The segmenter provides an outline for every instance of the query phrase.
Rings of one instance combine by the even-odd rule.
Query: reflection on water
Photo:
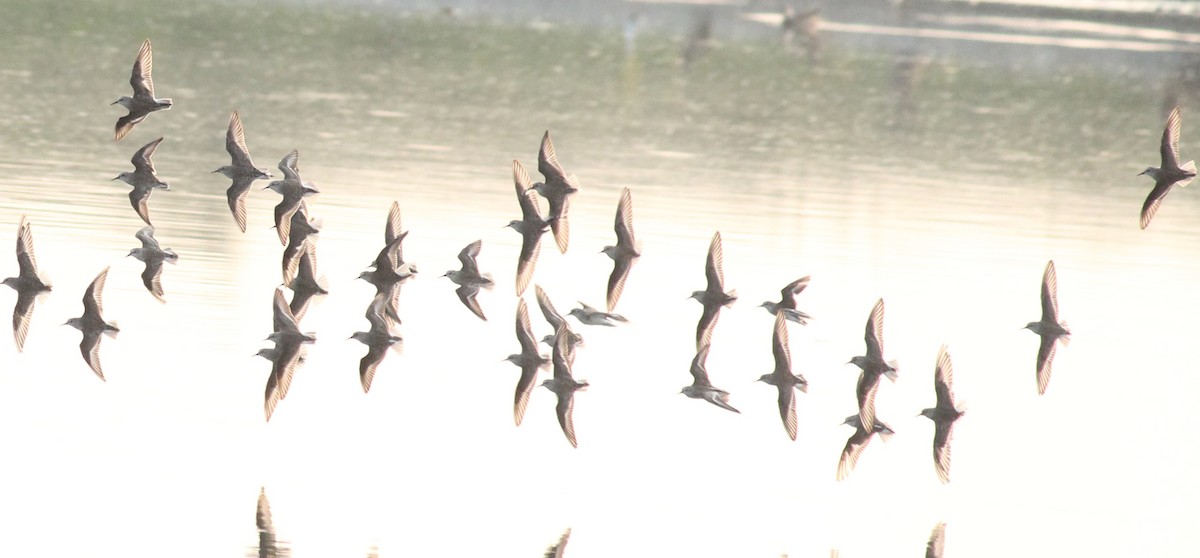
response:
[[[265,488],[260,488],[256,511],[256,527],[258,531],[258,543],[255,555],[259,558],[287,558],[290,554],[287,544],[278,540],[272,519],[269,502],[267,498]]]
[[[962,28],[912,17],[937,33],[916,33],[872,3],[821,3],[821,56],[813,63],[780,47],[778,15],[770,26],[740,17],[738,6],[686,7],[641,2],[633,53],[621,31],[631,5],[586,2],[591,24],[572,18],[560,4],[514,2],[505,14],[408,15],[391,5],[322,7],[290,2],[211,4],[85,3],[64,11],[39,2],[18,2],[0,18],[0,101],[7,123],[0,136],[0,231],[10,235],[23,214],[36,224],[39,268],[55,286],[37,305],[23,352],[0,342],[0,442],[9,456],[0,479],[0,556],[155,556],[187,539],[186,556],[240,556],[248,545],[247,499],[265,485],[274,521],[298,557],[439,554],[529,556],[572,525],[571,556],[820,556],[837,546],[844,556],[912,555],[940,520],[953,525],[950,556],[1185,555],[1195,544],[1198,454],[1189,444],[1200,380],[1188,373],[1200,251],[1193,239],[1200,208],[1189,188],[1173,193],[1146,232],[1135,225],[1148,185],[1135,176],[1156,155],[1164,91],[1186,62],[1187,41],[1144,35],[1086,39],[1008,39],[1043,32],[1025,27]],[[548,128],[562,161],[583,185],[571,203],[571,250],[543,252],[533,279],[562,305],[603,299],[612,262],[599,251],[613,240],[613,207],[627,186],[637,200],[636,230],[645,247],[617,308],[629,324],[587,328],[573,370],[592,385],[573,411],[580,447],[564,443],[549,391],[535,389],[522,425],[512,423],[513,331],[515,267],[521,239],[503,226],[520,212],[512,198],[511,161],[530,165]],[[260,162],[302,151],[304,177],[321,188],[306,204],[324,222],[314,240],[329,294],[313,298],[301,322],[318,336],[269,424],[262,419],[263,388],[272,366],[254,356],[273,321],[266,307],[280,281],[282,247],[272,219],[277,194],[251,189],[244,234],[230,218],[222,166],[229,114],[236,109]],[[435,270],[455,268],[460,248],[482,238],[479,265],[502,283],[476,296],[489,322],[467,314],[448,280],[418,276],[408,282],[400,305],[405,349],[381,361],[367,395],[358,376],[364,347],[351,340],[376,289],[355,279],[379,252],[378,229],[394,199],[404,208],[405,258]],[[897,434],[858,462],[850,479],[835,481],[858,370],[845,362],[863,350],[863,317],[881,296],[889,302],[887,353],[901,362],[901,375],[876,401]],[[111,181],[138,147],[161,136],[154,166],[173,191],[152,199],[156,232],[181,257],[168,271],[166,305],[145,293],[140,262],[125,256],[142,221],[129,207],[126,187]],[[699,308],[686,295],[704,284],[705,251],[715,230],[722,231],[726,284],[744,299],[721,313],[707,363],[740,415],[684,397]],[[816,318],[790,330],[793,368],[811,383],[797,407],[797,441],[781,436],[776,391],[754,382],[772,367],[770,316],[751,302],[772,298],[783,283],[808,274],[804,308]],[[916,414],[934,401],[932,372],[942,343],[955,353],[956,391],[971,410],[955,427],[953,482],[943,487],[930,464],[933,425]],[[1036,395],[1036,339],[1020,329],[1037,312],[1041,267],[1052,258],[1058,269],[1060,306],[1076,338],[1056,356],[1054,384]],[[77,352],[78,332],[58,324],[77,314],[87,282],[108,265],[104,318],[119,321],[122,337],[104,341],[106,383],[96,382]],[[154,42],[156,92],[175,101],[115,143],[111,137],[132,54],[147,36]],[[682,68],[695,13],[712,13],[704,53]],[[1181,93],[1184,157],[1197,151],[1195,99]],[[535,26],[514,15],[531,6],[544,11]],[[863,509],[880,518],[863,537]],[[535,339],[552,332],[534,319]]]

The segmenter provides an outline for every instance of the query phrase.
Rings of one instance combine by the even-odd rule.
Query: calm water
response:
[[[537,556],[571,526],[570,556],[828,556],[920,556],[934,523],[947,521],[947,556],[1187,556],[1196,549],[1200,494],[1194,347],[1200,206],[1190,189],[1171,194],[1148,231],[1137,230],[1137,212],[1152,183],[1136,173],[1156,161],[1166,83],[1140,84],[1121,71],[991,65],[923,52],[841,50],[832,42],[815,65],[781,50],[776,39],[717,42],[684,71],[681,38],[645,32],[630,56],[616,27],[528,25],[292,6],[87,5],[68,12],[25,1],[4,11],[0,57],[0,232],[9,246],[21,214],[31,219],[40,264],[55,290],[38,305],[24,353],[0,341],[0,556],[242,556],[258,544],[252,515],[261,486],[270,498],[274,526],[293,556]],[[503,225],[519,215],[508,170],[514,157],[534,168],[539,138],[551,129],[563,166],[584,184],[572,203],[572,249],[562,256],[547,239],[535,277],[564,313],[578,300],[601,306],[611,261],[598,251],[613,240],[612,217],[622,187],[632,188],[636,230],[645,247],[618,308],[632,323],[615,329],[587,328],[574,373],[592,384],[576,398],[577,451],[561,436],[550,391],[537,389],[520,429],[512,426],[511,401],[518,370],[500,359],[515,351],[513,278],[520,237]],[[252,191],[247,234],[237,232],[224,201],[224,132],[233,109],[240,111],[255,162],[268,168],[296,147],[304,176],[323,190],[309,205],[324,223],[317,250],[332,293],[312,306],[302,325],[320,338],[270,423],[262,421],[262,393],[271,364],[250,356],[266,344],[281,250],[270,220],[276,194]],[[401,294],[403,352],[387,357],[365,397],[356,376],[363,346],[346,338],[363,328],[373,287],[354,279],[381,247],[384,220],[393,199],[403,211],[406,257],[423,271]],[[837,424],[855,410],[854,387],[865,319],[879,296],[887,300],[886,351],[901,362],[901,379],[880,389],[877,413],[899,432],[888,444],[872,443],[848,481],[834,482],[837,459],[851,429]],[[731,391],[739,416],[682,396],[700,308],[687,294],[703,287],[705,252],[714,229],[723,233],[726,281],[742,298],[720,317],[708,366],[714,384]],[[814,277],[799,303],[817,320],[791,329],[792,355],[812,386],[799,400],[800,438],[789,441],[779,421],[773,388],[753,381],[771,369],[771,317],[756,306],[794,278]],[[138,146],[163,135],[154,163],[173,190],[154,194],[149,204],[159,240],[181,256],[163,275],[168,304],[158,304],[140,284],[141,262],[125,257],[141,225],[116,177]],[[967,414],[957,425],[951,485],[939,484],[929,457],[933,426],[916,413],[933,403],[932,366],[940,344],[949,344]],[[1044,396],[1035,394],[1036,336],[1019,328],[1039,316],[1039,278],[1049,258],[1058,265],[1060,310],[1074,332]],[[120,144],[110,141],[134,55],[144,36],[154,41],[156,89],[176,107],[151,116]],[[79,313],[82,290],[109,265],[104,314],[123,330],[100,350],[108,382],[98,381],[78,355],[79,333],[59,324]],[[497,276],[497,289],[480,295],[487,323],[463,309],[445,272],[463,245],[482,238],[481,268]],[[1183,156],[1198,157],[1199,105],[1184,96]],[[1175,60],[1146,54],[1145,63],[1170,69]],[[550,333],[534,310],[535,332]],[[1027,47],[1033,59],[1052,47]],[[16,274],[6,255],[0,273]]]

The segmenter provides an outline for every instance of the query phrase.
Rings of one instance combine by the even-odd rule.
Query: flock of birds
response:
[[[515,281],[518,303],[514,328],[521,351],[506,358],[521,369],[514,396],[513,417],[519,426],[541,370],[550,367],[553,376],[540,384],[557,395],[556,416],[570,445],[578,446],[573,417],[575,393],[589,384],[575,379],[572,372],[577,347],[584,340],[555,308],[545,290],[535,285],[537,305],[555,332],[540,340],[551,347],[549,358],[541,353],[523,296],[532,280],[543,234],[550,232],[560,253],[568,251],[570,199],[580,190],[579,181],[561,167],[548,131],[541,139],[537,169],[544,180],[534,183],[520,161],[513,160],[512,173],[521,218],[508,224],[522,236]],[[329,292],[316,273],[316,245],[308,239],[320,230],[320,220],[311,216],[306,200],[320,190],[300,177],[297,151],[290,152],[277,164],[282,177],[266,186],[282,197],[274,211],[275,227],[284,250],[281,265],[284,285],[293,293],[290,302],[278,287],[272,300],[274,330],[267,339],[275,344],[257,353],[273,364],[265,389],[264,410],[268,422],[278,403],[286,397],[292,378],[304,358],[303,346],[316,342],[315,334],[302,332],[299,325],[312,298]],[[418,272],[416,265],[404,261],[399,204],[393,202],[385,224],[384,246],[361,277],[377,289],[365,313],[371,328],[352,337],[368,347],[359,367],[361,387],[368,393],[376,370],[389,351],[399,349],[402,339],[396,332],[400,287]],[[856,388],[858,411],[843,422],[855,428],[838,460],[837,479],[845,479],[874,435],[886,439],[895,432],[875,414],[875,399],[883,376],[895,382],[899,367],[884,354],[884,301],[877,300],[865,324],[865,354],[849,360],[861,369]],[[705,366],[720,311],[738,299],[735,291],[725,291],[721,234],[712,236],[705,265],[706,287],[691,294],[703,307],[696,331],[696,352],[690,367],[693,382],[680,393],[738,414],[725,391],[713,385]],[[134,234],[142,244],[128,253],[145,264],[142,280],[150,294],[164,303],[163,263],[175,263],[179,256],[155,240],[148,204],[152,192],[171,188],[157,176],[152,159],[161,137],[138,149],[131,159],[134,170],[115,177],[133,187],[128,196],[134,210],[146,225]],[[797,308],[796,298],[810,283],[807,275],[782,287],[780,300],[760,304],[775,317],[772,339],[775,368],[758,379],[778,389],[778,409],[787,435],[795,441],[797,433],[795,391],[807,392],[806,378],[792,372],[787,323],[804,326],[811,317]],[[626,319],[614,312],[633,266],[641,254],[641,244],[634,234],[632,195],[627,187],[619,199],[614,224],[617,242],[602,249],[615,263],[607,286],[606,311],[583,304],[567,313],[586,326],[612,326]],[[35,301],[52,287],[38,272],[30,223],[22,216],[15,239],[19,274],[2,281],[18,293],[12,321],[16,346],[22,351],[28,333]],[[940,481],[949,482],[951,429],[964,412],[955,403],[950,352],[942,345],[934,371],[935,405],[920,412],[934,423],[933,460]],[[1140,227],[1146,228],[1173,186],[1184,186],[1196,176],[1195,162],[1179,163],[1180,112],[1177,106],[1170,114],[1160,143],[1161,165],[1143,171],[1156,182],[1140,213]],[[271,173],[253,165],[238,112],[230,116],[226,139],[231,164],[215,170],[233,181],[226,194],[236,227],[245,233],[247,217],[245,199],[254,181],[273,178]],[[1068,341],[1070,332],[1060,319],[1056,300],[1057,276],[1052,260],[1045,267],[1041,283],[1041,318],[1025,326],[1041,339],[1035,363],[1038,394],[1046,391],[1056,347]],[[151,44],[147,38],[137,54],[130,81],[134,95],[114,101],[129,111],[116,122],[115,139],[119,141],[151,113],[172,108],[172,100],[154,97]],[[109,269],[105,267],[88,286],[83,296],[84,314],[65,323],[82,331],[81,354],[90,368],[104,380],[99,354],[101,337],[119,333],[118,325],[103,318],[102,294]],[[481,272],[476,261],[483,244],[479,239],[463,248],[458,257],[462,266],[443,275],[457,285],[456,294],[467,309],[481,320],[488,320],[475,295],[496,285],[490,274]],[[539,197],[548,202],[548,213],[541,212]]]

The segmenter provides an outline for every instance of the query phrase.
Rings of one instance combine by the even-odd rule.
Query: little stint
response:
[[[387,300],[381,296],[375,296],[364,315],[370,324],[370,329],[366,332],[356,332],[349,338],[359,341],[368,347],[368,353],[360,360],[359,371],[361,385],[364,393],[368,393],[373,381],[374,376],[378,367],[386,355],[389,348],[398,351],[401,346],[402,339],[391,332],[392,322],[386,315]]]
[[[792,373],[789,342],[786,324],[786,320],[782,314],[777,314],[773,329],[772,348],[775,364],[772,373],[762,375],[758,380],[778,388],[778,404],[780,415],[788,435],[792,441],[796,440],[798,425],[793,388],[807,393],[807,380],[801,375]]]
[[[696,354],[691,363],[690,372],[694,379],[692,384],[681,389],[681,393],[690,398],[704,400],[724,409],[741,414],[738,410],[729,404],[729,393],[712,385],[707,374],[705,363],[711,345],[704,345]]]
[[[641,243],[634,238],[631,193],[629,188],[625,188],[622,193],[616,214],[614,228],[617,238],[617,244],[613,246],[605,246],[602,252],[614,260],[614,267],[608,282],[607,297],[607,308],[609,312],[613,311],[623,291],[624,286],[634,261],[641,256]]]
[[[462,264],[460,270],[449,270],[444,275],[460,286],[456,291],[458,298],[470,311],[483,320],[487,320],[476,298],[477,294],[481,288],[491,289],[495,285],[489,273],[480,274],[476,261],[481,249],[481,239],[466,246],[459,254],[458,258]]]
[[[303,251],[298,259],[297,271],[291,282],[286,285],[293,291],[293,297],[288,306],[296,320],[302,319],[312,298],[318,295],[328,295],[329,293],[326,279],[322,276],[317,276],[316,267],[317,263],[316,256],[316,245],[310,241],[303,243]]]
[[[883,355],[883,334],[884,302],[881,297],[873,307],[865,328],[866,355],[853,357],[847,364],[854,364],[862,370],[857,383],[856,391],[860,412],[860,421],[869,432],[874,428],[875,396],[879,386],[879,378],[886,375],[894,383],[898,374],[898,367],[895,361],[885,361]]]
[[[174,264],[178,261],[178,255],[169,248],[163,249],[154,237],[154,226],[145,226],[134,235],[142,243],[142,247],[131,249],[127,256],[132,256],[145,263],[145,268],[141,276],[143,282],[148,291],[160,302],[165,303],[164,293],[161,281],[164,261]]]
[[[160,137],[139,149],[130,160],[134,167],[134,172],[123,172],[111,180],[122,180],[134,188],[129,194],[131,205],[147,225],[152,225],[149,218],[148,205],[148,199],[155,188],[169,190],[170,186],[157,177],[155,168],[151,159],[158,145],[165,139]]]
[[[1037,385],[1039,395],[1044,394],[1049,382],[1052,364],[1056,351],[1057,343],[1061,340],[1064,346],[1068,344],[1070,332],[1067,328],[1066,322],[1060,322],[1058,316],[1058,308],[1056,299],[1057,281],[1054,263],[1051,259],[1046,265],[1041,285],[1041,301],[1042,313],[1040,321],[1028,323],[1024,329],[1029,329],[1040,337],[1040,343],[1037,358]]]
[[[566,330],[569,334],[569,344],[572,353],[575,346],[583,344],[583,336],[572,331],[569,325],[565,320],[556,310],[548,296],[540,286],[535,285],[536,298],[540,308],[546,320],[556,332],[565,325]],[[556,333],[552,333],[545,336],[542,341],[552,347],[555,345]]]
[[[616,322],[628,322],[626,318],[618,314],[603,312],[580,301],[580,308],[574,308],[568,312],[568,316],[573,316],[583,324],[590,325],[614,327]]]
[[[286,246],[289,238],[292,215],[299,210],[302,198],[319,193],[315,186],[302,181],[298,169],[298,150],[293,150],[281,160],[278,166],[283,175],[283,180],[273,181],[265,189],[270,189],[281,195],[282,199],[276,206],[274,212],[275,225],[281,244]]]
[[[508,225],[522,235],[522,246],[518,261],[516,276],[516,295],[521,296],[531,280],[540,249],[540,241],[543,234],[548,230],[549,222],[542,217],[537,197],[531,190],[529,175],[519,161],[513,160],[513,173],[515,188],[522,214],[522,220],[511,220]]]
[[[707,290],[693,292],[690,298],[695,299],[703,305],[702,315],[697,326],[696,337],[697,349],[702,346],[711,344],[711,339],[721,308],[732,304],[737,299],[736,291],[725,292],[724,287],[723,268],[723,255],[721,237],[719,231],[714,234],[710,245],[706,261],[705,272],[707,280]]]
[[[221,173],[232,180],[232,184],[227,190],[227,201],[233,217],[241,232],[245,233],[247,217],[245,203],[245,199],[254,181],[260,179],[269,179],[272,175],[265,170],[259,169],[254,165],[245,142],[244,131],[242,123],[238,114],[235,110],[230,117],[226,139],[226,149],[231,158],[231,164],[217,169],[214,173]]]
[[[565,327],[561,327],[555,332],[556,339],[552,355],[553,375],[552,379],[545,380],[542,385],[557,395],[558,402],[556,408],[556,413],[561,427],[567,439],[573,447],[577,447],[577,443],[573,421],[574,393],[579,390],[583,390],[589,385],[586,381],[578,382],[573,378],[571,369],[574,359],[568,340],[569,336]]]
[[[119,141],[129,133],[135,125],[141,122],[152,112],[171,108],[173,102],[168,98],[155,98],[152,77],[153,59],[150,39],[145,39],[140,48],[132,70],[130,81],[133,91],[133,97],[122,96],[111,104],[118,104],[127,109],[128,114],[118,119],[115,126],[115,141]]]
[[[534,338],[531,327],[527,306],[523,298],[519,298],[518,302],[515,325],[517,338],[522,352],[509,355],[505,360],[521,368],[521,374],[515,389],[513,415],[516,426],[520,426],[530,397],[534,388],[537,375],[539,370],[548,366],[550,361],[539,353],[537,342]]]
[[[848,439],[839,459],[836,476],[838,481],[845,480],[854,468],[859,458],[868,444],[872,436],[877,434],[886,442],[895,432],[888,425],[876,419],[871,430],[864,429],[859,415],[851,415],[844,420],[843,424],[853,426],[856,430]]]
[[[948,483],[951,458],[951,449],[950,445],[953,424],[965,413],[956,406],[952,387],[953,381],[953,372],[950,356],[944,344],[938,354],[934,380],[936,399],[935,407],[923,409],[919,416],[925,416],[934,422],[935,434],[933,441],[933,457],[936,471],[942,483]]]
[[[72,318],[63,324],[74,327],[82,332],[82,340],[80,344],[80,351],[85,361],[98,377],[105,381],[99,357],[99,350],[102,333],[115,338],[119,330],[115,322],[106,322],[102,316],[102,294],[109,268],[106,267],[91,283],[86,290],[82,299],[84,307],[84,311],[82,317]]]
[[[387,303],[385,310],[387,314],[394,322],[399,323],[398,306],[400,289],[401,285],[418,272],[415,264],[404,263],[402,243],[409,232],[401,232],[401,220],[398,202],[394,201],[390,209],[385,227],[385,246],[377,255],[372,265],[374,269],[362,272],[359,277],[376,287],[376,296],[384,296]]]
[[[780,302],[765,301],[759,306],[766,309],[770,314],[775,315],[778,311],[783,311],[787,320],[797,323],[801,325],[806,325],[811,316],[801,311],[797,310],[796,305],[795,296],[804,291],[810,280],[810,276],[805,276],[786,285],[781,291],[781,298]]]
[[[547,199],[549,206],[549,213],[548,217],[556,243],[562,254],[567,251],[569,239],[569,223],[568,219],[569,197],[579,191],[578,180],[572,175],[567,175],[558,162],[554,147],[547,130],[544,135],[539,152],[538,169],[545,181],[533,184],[531,188]]]
[[[1181,120],[1179,107],[1175,107],[1169,115],[1160,144],[1161,163],[1159,168],[1149,167],[1138,175],[1147,175],[1155,180],[1155,185],[1145,201],[1140,214],[1140,226],[1144,231],[1158,210],[1164,198],[1174,186],[1184,187],[1196,177],[1197,169],[1193,160],[1179,165],[1179,152],[1178,143],[1180,138]]]
[[[38,272],[30,223],[22,216],[19,223],[16,241],[16,253],[18,265],[18,276],[3,279],[3,283],[17,292],[17,301],[14,308],[13,319],[14,338],[18,351],[22,352],[29,328],[35,301],[42,295],[51,291],[51,284]]]

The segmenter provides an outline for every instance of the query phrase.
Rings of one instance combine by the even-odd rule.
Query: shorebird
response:
[[[105,381],[99,357],[99,349],[102,333],[114,338],[119,331],[115,322],[106,322],[102,316],[102,300],[101,296],[109,269],[106,267],[91,283],[86,290],[83,297],[84,312],[81,317],[71,318],[62,325],[71,325],[83,333],[80,350],[85,361],[101,380]]]
[[[786,285],[781,291],[781,298],[780,302],[765,301],[759,306],[766,309],[770,314],[775,315],[778,311],[783,311],[787,320],[797,323],[801,325],[806,325],[811,316],[803,312],[796,309],[796,305],[795,296],[804,291],[810,280],[810,276],[805,276]]]
[[[603,312],[580,301],[580,308],[574,308],[568,312],[568,316],[573,316],[583,324],[588,325],[592,325],[614,327],[616,322],[628,322],[626,318],[617,314]]]
[[[376,296],[384,296],[388,303],[385,307],[388,316],[396,323],[400,323],[398,312],[398,302],[401,285],[418,272],[415,264],[404,263],[402,243],[408,232],[401,232],[401,220],[398,202],[394,201],[390,209],[385,228],[385,246],[380,251],[371,265],[375,269],[362,272],[359,277],[377,288]]]
[[[762,375],[758,380],[777,387],[778,391],[778,403],[780,415],[786,430],[792,441],[796,440],[798,423],[793,388],[806,392],[808,383],[802,375],[792,373],[789,343],[785,319],[781,314],[777,314],[773,329],[772,344],[775,366],[772,373]]]
[[[1158,210],[1164,198],[1175,184],[1183,188],[1196,177],[1197,168],[1194,162],[1190,160],[1180,165],[1178,145],[1181,127],[1180,109],[1176,106],[1169,115],[1160,144],[1161,163],[1159,168],[1149,167],[1138,175],[1147,175],[1155,180],[1155,185],[1145,201],[1140,214],[1140,226],[1144,231]]]
[[[939,351],[935,371],[934,384],[936,396],[935,407],[923,409],[919,416],[925,416],[934,422],[935,434],[933,441],[933,455],[935,467],[939,478],[943,483],[948,483],[951,458],[951,449],[950,444],[953,424],[965,413],[956,406],[952,389],[953,373],[950,356],[944,344]]]
[[[298,150],[293,150],[281,160],[278,166],[283,175],[283,180],[273,181],[265,189],[270,189],[281,195],[283,199],[276,206],[274,211],[275,225],[281,244],[286,246],[289,238],[292,215],[299,210],[303,198],[320,192],[313,184],[303,182],[298,171]]]
[[[567,175],[558,162],[555,150],[547,130],[543,137],[539,152],[538,170],[544,176],[544,181],[533,184],[531,188],[547,199],[549,206],[549,215],[547,219],[550,223],[556,243],[562,254],[568,250],[569,234],[569,223],[568,218],[569,196],[579,191],[579,184],[574,175]]]
[[[316,249],[315,244],[306,241],[303,245],[304,250],[298,259],[297,273],[287,285],[293,292],[293,297],[289,304],[289,308],[296,320],[302,319],[312,298],[318,295],[329,295],[326,279],[322,276],[318,277],[316,273]]]
[[[615,219],[614,228],[617,238],[617,244],[613,246],[605,246],[602,252],[614,260],[614,267],[608,282],[607,299],[607,308],[609,312],[613,311],[623,291],[624,286],[634,261],[641,256],[641,243],[635,239],[633,228],[631,191],[626,187],[622,193],[618,206]]]
[[[862,370],[856,388],[860,420],[866,430],[873,429],[875,410],[874,402],[880,377],[885,375],[894,383],[898,374],[898,367],[895,361],[884,361],[883,352],[883,334],[884,302],[881,297],[873,307],[865,328],[866,355],[853,357],[847,364],[854,364]]]
[[[573,422],[574,392],[584,389],[589,385],[586,381],[578,382],[572,377],[573,349],[570,348],[568,332],[564,325],[556,331],[556,339],[552,356],[553,375],[552,379],[545,380],[542,385],[557,395],[558,402],[556,408],[556,413],[561,427],[568,440],[573,447],[578,447]]]
[[[300,332],[297,321],[285,299],[281,289],[275,288],[272,306],[274,332],[266,339],[275,342],[276,346],[268,359],[272,361],[272,370],[266,386],[264,408],[266,420],[269,421],[277,404],[286,396],[296,369],[301,359],[301,349],[303,344],[315,343],[316,339],[314,334]]]
[[[145,263],[145,268],[141,276],[143,282],[148,291],[160,302],[165,303],[164,293],[161,281],[164,261],[175,264],[179,256],[170,248],[163,249],[154,237],[154,226],[145,226],[134,235],[142,243],[142,247],[131,249],[127,256],[131,256]]]
[[[486,322],[486,318],[476,298],[478,291],[482,288],[490,289],[495,286],[490,273],[480,274],[476,261],[481,249],[481,240],[477,240],[467,246],[459,253],[458,258],[462,265],[460,270],[449,270],[444,275],[460,286],[455,292],[462,303],[473,313]]]
[[[944,522],[939,522],[933,529],[927,544],[926,554],[926,558],[944,558],[944,546],[945,530],[946,526]]]
[[[349,338],[359,341],[368,347],[368,353],[361,359],[359,367],[360,380],[364,393],[368,393],[371,386],[376,370],[386,355],[389,348],[398,351],[401,347],[402,338],[391,333],[392,322],[386,315],[387,300],[381,296],[375,296],[364,315],[370,324],[370,329],[366,332],[356,332]]]
[[[838,481],[845,480],[854,468],[859,458],[873,436],[878,433],[880,438],[886,442],[896,432],[880,420],[876,420],[871,430],[864,429],[859,415],[850,415],[842,424],[853,426],[856,430],[848,439],[839,460],[836,477]]]
[[[724,290],[723,267],[723,255],[721,237],[719,231],[713,235],[708,252],[705,269],[707,280],[707,290],[693,292],[690,298],[694,298],[703,305],[703,311],[697,327],[696,337],[697,349],[701,346],[711,344],[711,337],[720,311],[722,307],[731,305],[737,299],[736,291],[732,290],[727,293]]]
[[[305,250],[306,245],[312,244],[308,238],[319,233],[322,225],[322,219],[310,216],[306,202],[302,200],[300,206],[291,218],[287,245],[284,250],[281,262],[282,275],[284,284],[288,284],[294,279],[299,263],[299,259]]]
[[[233,181],[227,192],[228,204],[236,224],[243,234],[246,230],[246,223],[247,217],[245,205],[245,199],[254,181],[260,179],[268,179],[273,176],[267,171],[259,169],[254,165],[245,142],[244,131],[238,112],[234,111],[230,117],[226,138],[226,149],[231,157],[231,164],[219,168],[213,172],[222,174]]]
[[[1056,299],[1057,281],[1054,263],[1051,259],[1046,265],[1041,285],[1041,301],[1042,313],[1040,321],[1028,323],[1025,327],[1041,337],[1037,359],[1037,383],[1039,395],[1044,394],[1050,378],[1052,362],[1056,352],[1057,342],[1061,340],[1064,346],[1068,344],[1070,333],[1065,322],[1060,322],[1058,316],[1058,308]]]
[[[556,310],[548,296],[540,286],[535,285],[536,298],[545,319],[551,326],[555,332],[561,327],[566,326],[566,330],[569,334],[570,346],[572,355],[575,346],[583,343],[583,337],[579,334],[573,332],[566,321]],[[555,345],[556,333],[553,333],[545,336],[541,341],[553,347]]]
[[[738,410],[728,403],[729,393],[712,385],[706,372],[705,362],[710,349],[710,345],[704,345],[696,354],[691,363],[690,372],[694,379],[692,384],[681,389],[681,393],[691,398],[704,400],[724,409],[741,414]]]
[[[568,541],[572,530],[569,527],[561,536],[556,544],[547,548],[546,552],[544,554],[544,558],[563,558]]]
[[[148,199],[155,188],[169,190],[170,186],[157,177],[155,168],[151,159],[158,145],[165,139],[160,137],[139,149],[130,160],[134,167],[134,172],[123,172],[111,180],[122,180],[134,188],[128,195],[132,206],[147,225],[151,225],[147,205]]]
[[[542,217],[536,195],[531,190],[529,175],[519,161],[513,160],[513,174],[516,193],[522,213],[522,220],[511,220],[508,225],[522,235],[522,245],[516,272],[516,295],[521,296],[530,282],[539,254],[541,237],[548,229],[550,223]]]
[[[521,368],[521,374],[515,390],[514,403],[514,421],[518,427],[521,423],[530,397],[534,388],[538,370],[547,367],[551,361],[539,353],[537,342],[533,336],[527,306],[523,298],[519,298],[518,302],[515,325],[516,335],[522,352],[509,355],[505,360]]]
[[[130,81],[133,91],[133,97],[122,96],[111,104],[118,104],[127,109],[128,114],[118,119],[115,126],[115,141],[119,141],[129,133],[134,126],[146,118],[151,112],[168,109],[173,105],[170,98],[155,98],[152,77],[153,59],[150,39],[145,39],[140,48],[132,70]]]
[[[14,337],[17,349],[21,353],[28,333],[35,301],[41,295],[51,291],[51,286],[47,280],[41,276],[37,269],[30,223],[22,216],[18,226],[18,233],[16,239],[16,253],[18,265],[18,276],[4,279],[3,283],[16,291],[17,299],[13,315],[13,323]]]

